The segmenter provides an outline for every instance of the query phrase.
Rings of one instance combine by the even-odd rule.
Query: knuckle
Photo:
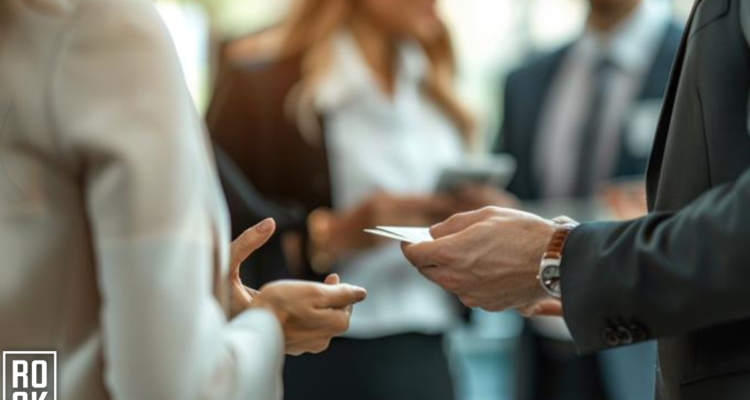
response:
[[[350,320],[347,316],[343,316],[338,319],[337,320],[334,325],[334,328],[336,332],[341,333],[346,332],[349,328],[350,324]]]
[[[445,289],[452,292],[456,292],[462,289],[464,285],[460,280],[455,277],[451,276],[442,276],[438,283]]]
[[[499,213],[500,212],[500,208],[493,206],[487,206],[479,210],[480,215],[486,218],[489,218]]]
[[[320,300],[324,299],[323,298],[327,297],[327,293],[326,291],[322,286],[318,285],[311,285],[306,289],[306,294],[310,297]]]
[[[445,247],[444,247],[437,250],[435,254],[435,262],[439,265],[451,265],[456,261],[456,257],[453,251]]]
[[[407,245],[402,245],[402,251],[406,259],[413,265],[415,264],[414,250],[413,250],[411,246]]]

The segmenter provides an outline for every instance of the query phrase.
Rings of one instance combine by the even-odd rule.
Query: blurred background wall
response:
[[[478,118],[480,135],[485,143],[491,142],[500,123],[502,106],[500,97],[505,76],[514,67],[533,54],[556,47],[571,40],[579,34],[587,9],[583,0],[439,0],[441,12],[452,30],[459,63],[458,91]],[[204,112],[210,93],[211,43],[249,33],[277,23],[284,15],[292,0],[156,0],[173,35],[182,59],[187,79],[199,109]],[[678,20],[685,21],[694,0],[652,0],[672,3]]]

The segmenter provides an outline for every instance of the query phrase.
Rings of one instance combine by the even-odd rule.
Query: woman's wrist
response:
[[[257,310],[260,309],[265,310],[273,314],[281,325],[284,326],[289,317],[288,313],[282,312],[278,307],[274,306],[273,302],[267,301],[263,295],[259,292],[258,294],[253,297],[253,301],[248,309],[253,309]]]

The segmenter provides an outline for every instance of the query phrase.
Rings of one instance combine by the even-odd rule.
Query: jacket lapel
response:
[[[649,210],[653,210],[654,208],[660,177],[666,142],[670,127],[677,91],[681,76],[686,53],[686,49],[691,30],[690,28],[694,19],[696,11],[702,0],[697,0],[694,6],[684,31],[673,65],[662,109],[659,120],[652,150],[647,169],[647,197]]]

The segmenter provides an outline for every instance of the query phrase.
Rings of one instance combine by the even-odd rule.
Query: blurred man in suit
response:
[[[509,188],[510,192],[522,200],[554,199],[593,196],[602,183],[623,177],[641,180],[646,167],[665,87],[681,35],[681,29],[673,20],[667,4],[659,0],[589,0],[590,8],[586,28],[580,37],[558,50],[537,58],[510,74],[506,84],[504,121],[496,151],[511,153],[518,161],[518,170]],[[552,320],[532,320],[525,332],[519,366],[518,399],[643,399],[653,391],[653,375],[649,371],[655,360],[655,347],[648,344],[605,354],[578,357],[564,323]],[[623,370],[629,371],[630,380],[625,383],[620,375]],[[645,199],[642,206],[645,214]]]

